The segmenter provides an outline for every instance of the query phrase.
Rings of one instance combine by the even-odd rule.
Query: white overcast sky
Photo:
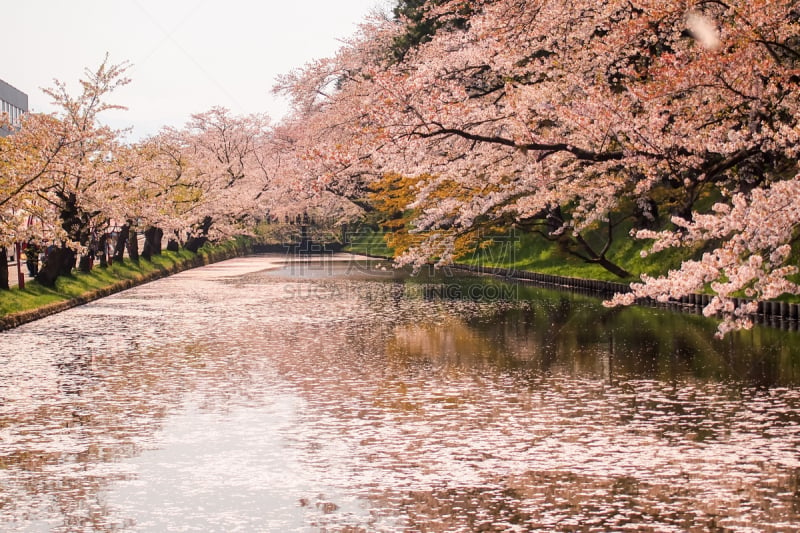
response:
[[[107,52],[111,63],[129,61],[133,64],[127,74],[133,81],[114,94],[111,101],[129,107],[126,112],[109,112],[106,121],[116,127],[133,126],[132,140],[154,133],[163,125],[182,126],[191,115],[220,105],[239,115],[266,111],[276,123],[287,110],[286,102],[270,94],[275,78],[314,59],[330,56],[339,48],[342,39],[352,36],[361,22],[374,10],[388,11],[396,3],[392,0],[15,0],[1,4],[0,78],[28,94],[31,111],[52,112],[49,98],[40,89],[52,86],[54,78],[63,81],[75,91],[85,69],[99,66]]]

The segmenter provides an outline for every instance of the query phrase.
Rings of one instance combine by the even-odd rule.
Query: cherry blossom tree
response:
[[[112,92],[129,81],[124,75],[128,64],[111,65],[107,59],[95,70],[87,70],[80,84],[81,90],[74,96],[63,82],[55,81],[54,87],[44,91],[53,101],[59,111],[51,115],[29,114],[24,117],[20,130],[11,139],[15,171],[14,182],[33,191],[22,203],[17,202],[17,208],[28,215],[28,220],[34,220],[39,237],[63,246],[50,256],[49,267],[41,270],[38,277],[44,284],[52,285],[59,273],[69,271],[74,264],[74,249],[84,251],[81,267],[88,270],[90,263],[90,251],[96,247],[96,236],[105,220],[101,215],[110,201],[105,192],[109,187],[109,181],[114,179],[112,155],[121,133],[101,124],[97,116],[105,110],[122,108],[105,100]]]
[[[54,117],[28,114],[21,117],[24,127],[18,130],[14,135],[0,139],[0,207],[2,211],[0,233],[3,248],[18,243],[41,237],[42,227],[33,227],[28,223],[33,215],[42,220],[51,220],[52,210],[40,211],[37,199],[37,188],[41,180],[54,165],[56,157],[66,148],[63,141],[50,133],[60,127],[59,121]]]
[[[233,116],[227,109],[213,108],[207,112],[194,115],[183,129],[165,128],[156,136],[143,142],[141,147],[142,153],[147,160],[146,180],[159,192],[161,213],[151,213],[150,218],[170,234],[188,233],[187,247],[196,250],[205,240],[249,232],[270,208],[274,199],[275,165],[271,149],[272,131],[267,117],[263,115]]]
[[[33,240],[57,245],[39,279],[48,285],[75,266],[75,251],[82,252],[81,267],[88,270],[96,251],[106,251],[109,231],[114,228],[120,231],[113,257],[121,261],[126,248],[131,258],[138,258],[137,233],[145,233],[143,256],[158,253],[163,232],[180,239],[188,239],[186,246],[194,250],[206,239],[246,233],[293,190],[276,176],[282,160],[268,118],[263,115],[235,116],[221,107],[195,115],[184,129],[165,128],[158,136],[130,145],[121,142],[121,132],[103,125],[98,117],[106,110],[122,107],[107,102],[115,89],[129,82],[124,75],[128,64],[111,65],[107,57],[97,70],[87,70],[76,94],[60,81],[46,91],[58,109],[55,114],[26,114],[16,135],[0,140],[0,222],[4,244]]]
[[[478,227],[502,223],[537,231],[559,240],[571,251],[624,277],[628,272],[609,261],[607,254],[622,225],[644,230],[639,237],[657,237],[657,249],[669,244],[708,248],[710,255],[723,254],[706,226],[715,222],[726,236],[748,234],[738,220],[747,204],[756,213],[766,205],[787,206],[785,191],[797,172],[798,108],[798,14],[796,6],[774,0],[753,2],[639,1],[487,0],[471,1],[428,2],[424,16],[435,23],[435,33],[398,57],[386,52],[407,27],[402,19],[365,27],[364,35],[332,59],[315,63],[283,82],[317,142],[318,158],[333,163],[322,179],[329,183],[344,175],[350,184],[365,174],[352,168],[431,177],[415,186],[416,229],[428,238],[404,255],[403,262],[451,261],[456,240]],[[720,290],[745,290],[756,298],[773,297],[778,290],[797,292],[785,267],[797,219],[790,219],[767,246],[737,248],[729,263],[719,262],[715,271],[692,277],[703,261],[686,261],[679,275],[634,286],[637,292],[672,296],[708,286]],[[753,277],[734,288],[728,284],[732,266],[756,264],[778,273],[767,289]],[[716,300],[707,312],[729,309],[728,301]],[[460,193],[442,198],[441,191],[456,189]],[[658,226],[667,233],[647,233]]]

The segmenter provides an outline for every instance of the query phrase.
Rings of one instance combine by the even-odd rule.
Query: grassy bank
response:
[[[641,253],[645,248],[645,244],[631,239],[620,239],[608,258],[632,273],[632,277],[624,280],[598,265],[589,263],[579,258],[564,252],[556,245],[537,235],[519,232],[496,236],[489,239],[479,248],[456,259],[458,263],[470,265],[512,269],[574,278],[618,282],[636,281],[643,272],[650,275],[666,274],[670,269],[679,267],[685,255],[685,251],[671,250],[643,257]],[[386,232],[367,228],[353,236],[352,240],[347,248],[349,252],[388,257],[394,257],[395,251],[386,244]]]
[[[71,275],[58,277],[54,288],[46,287],[34,280],[26,281],[24,290],[14,286],[9,291],[0,291],[0,329],[6,329],[27,321],[122,290],[187,269],[248,253],[252,243],[245,239],[238,239],[224,243],[204,246],[196,254],[186,250],[176,252],[166,251],[147,260],[141,258],[137,261],[126,259],[104,268],[97,266],[88,274],[74,270]]]
[[[354,233],[350,237],[350,243],[344,248],[350,253],[382,257],[394,257],[394,250],[387,245],[385,239],[386,232],[371,229],[367,225],[359,231]]]
[[[562,250],[555,244],[538,235],[519,232],[506,235],[499,235],[487,240],[482,247],[455,259],[456,263],[473,266],[491,267],[579,279],[628,284],[640,280],[643,273],[653,277],[666,276],[670,270],[679,268],[684,260],[700,255],[704,250],[670,249],[654,254],[644,254],[649,248],[649,242],[632,239],[627,236],[628,228],[622,228],[615,237],[615,244],[608,255],[609,260],[631,272],[631,276],[623,279],[598,265],[589,263]],[[383,257],[394,257],[396,252],[386,245],[386,231],[366,228],[353,236],[351,244],[345,249],[350,252]],[[800,304],[800,296],[783,293],[776,301]],[[788,279],[800,284],[800,273]],[[800,258],[796,254],[790,263],[799,264]],[[703,293],[714,294],[709,287]],[[737,297],[746,297],[743,293]]]
[[[653,276],[665,274],[671,269],[678,268],[688,254],[685,250],[672,249],[643,257],[642,252],[647,248],[645,243],[628,238],[619,239],[607,256],[610,261],[623,268],[632,275],[628,278],[621,278],[597,264],[590,263],[580,258],[562,251],[558,246],[538,235],[522,233],[518,233],[501,238],[495,238],[493,243],[459,259],[461,263],[513,269],[575,278],[627,283],[638,280],[643,273]],[[600,249],[602,245],[597,245],[595,249]]]

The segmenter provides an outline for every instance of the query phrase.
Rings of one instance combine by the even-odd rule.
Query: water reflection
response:
[[[275,266],[274,258],[253,257],[186,272],[3,334],[0,352],[0,528],[12,531],[156,531],[313,531],[714,530],[791,530],[799,527],[800,432],[799,345],[796,334],[762,328],[720,341],[713,339],[713,321],[651,309],[606,310],[592,297],[445,274],[409,276],[374,262],[330,261]]]

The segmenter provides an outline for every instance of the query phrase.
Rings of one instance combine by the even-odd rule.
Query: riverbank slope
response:
[[[678,249],[655,256],[640,253],[645,249],[643,244],[630,239],[614,251],[613,259],[625,265],[633,275],[626,279],[621,279],[598,265],[588,263],[570,255],[560,253],[552,243],[538,242],[535,236],[519,234],[501,236],[488,242],[486,246],[479,247],[472,253],[456,259],[454,268],[521,281],[570,289],[608,297],[618,292],[630,292],[629,284],[638,280],[641,274],[656,276],[666,275],[670,269],[678,268],[685,258]],[[775,300],[759,302],[758,309],[753,318],[756,323],[766,323],[795,330],[800,329],[800,298],[789,294],[785,294]],[[364,255],[389,259],[396,257],[395,251],[387,244],[387,232],[366,228],[352,236],[346,251]],[[678,300],[660,303],[650,300],[637,302],[641,305],[668,307],[700,314],[713,296],[711,290],[701,293],[688,295]],[[736,305],[746,302],[747,298],[735,298]]]

